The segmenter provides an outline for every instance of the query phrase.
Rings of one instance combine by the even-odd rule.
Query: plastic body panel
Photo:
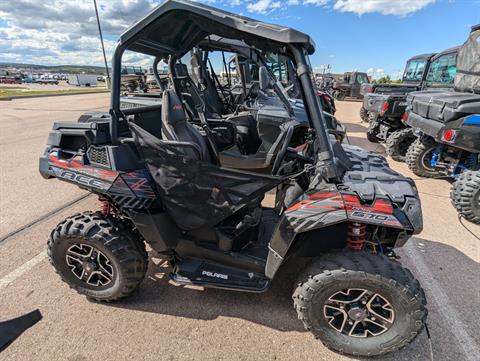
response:
[[[480,114],[480,95],[470,93],[448,92],[416,92],[410,94],[407,99],[408,104],[410,111],[422,117],[446,123],[470,114]]]
[[[408,126],[412,127],[420,135],[426,135],[432,137],[437,143],[441,143],[474,153],[480,153],[480,122],[470,122],[467,120],[474,118],[475,115],[463,117],[454,121],[446,123],[431,119],[422,117],[420,115],[410,112],[405,122]],[[442,139],[442,135],[447,129],[451,129],[455,131],[455,136],[452,141],[447,142]]]
[[[418,192],[412,179],[403,176],[389,168],[386,158],[354,146],[342,145],[345,152],[352,166],[345,174],[342,183],[336,186],[332,185],[328,186],[321,185],[316,189],[312,189],[298,199],[281,217],[270,242],[266,268],[267,277],[272,278],[277,270],[284,260],[288,252],[300,234],[314,230],[319,231],[318,242],[322,242],[322,232],[329,227],[347,222],[357,222],[397,229],[402,238],[402,244],[413,234],[418,234],[423,228],[421,207]]]

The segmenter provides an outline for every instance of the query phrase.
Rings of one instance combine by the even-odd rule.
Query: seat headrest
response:
[[[172,125],[178,122],[187,120],[186,117],[182,102],[176,93],[172,90],[166,90],[163,92],[162,103],[162,122]]]
[[[186,64],[178,63],[176,63],[175,66],[175,71],[176,77],[184,77],[189,76],[188,69]]]

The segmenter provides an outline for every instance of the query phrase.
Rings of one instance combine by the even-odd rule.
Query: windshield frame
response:
[[[402,82],[406,82],[419,83],[423,79],[425,72],[429,72],[427,67],[428,63],[428,59],[424,58],[415,58],[408,61],[407,61],[402,78]],[[407,77],[407,72],[409,69],[411,64],[415,64],[415,67],[413,71],[413,78],[411,77]],[[420,71],[419,69],[421,69],[421,73]]]
[[[453,87],[453,83],[455,78],[456,73],[456,66],[457,52],[448,52],[450,53],[441,54],[433,59],[432,60],[425,78],[425,83],[427,88],[449,88]],[[435,66],[439,63],[446,58],[450,58],[451,62],[446,65],[449,67],[455,67],[455,70],[452,75],[449,75],[451,79],[447,82],[437,82],[432,79],[428,79],[438,70]],[[449,71],[449,69],[445,70]],[[442,72],[446,71],[444,70]]]

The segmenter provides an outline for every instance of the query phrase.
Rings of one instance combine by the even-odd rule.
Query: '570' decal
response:
[[[369,213],[362,211],[353,211],[351,215],[352,217],[356,217],[360,218],[365,219],[380,221],[385,221],[389,219],[390,217],[386,215],[379,214],[373,213]]]
[[[387,214],[383,214],[361,210],[354,210],[348,213],[349,218],[361,221],[368,223],[387,225],[398,228],[404,228],[404,226],[397,220],[395,216]]]

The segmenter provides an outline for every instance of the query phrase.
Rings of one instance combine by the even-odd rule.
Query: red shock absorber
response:
[[[347,234],[347,239],[346,243],[348,248],[355,251],[362,250],[366,241],[366,225],[355,222],[348,223]]]
[[[101,213],[105,215],[109,215],[111,213],[112,209],[110,202],[107,199],[103,198],[99,198],[100,204],[100,209]]]

